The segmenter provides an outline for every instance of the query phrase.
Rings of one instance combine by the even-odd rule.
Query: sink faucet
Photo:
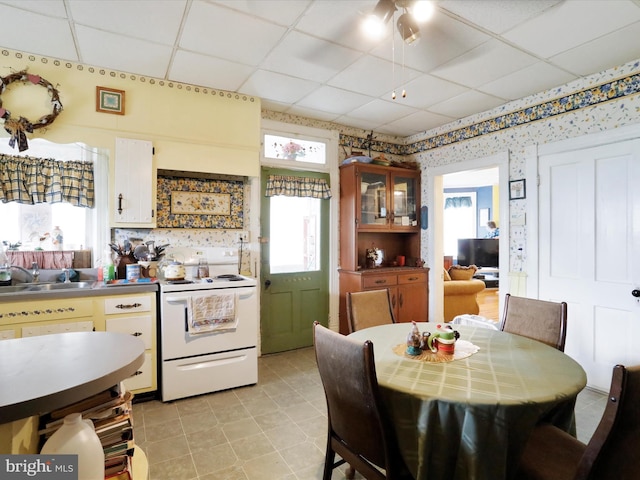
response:
[[[33,262],[32,265],[31,276],[32,274],[32,282],[34,283],[38,283],[39,279],[40,271],[39,266],[37,262]]]
[[[10,268],[11,269],[19,270],[25,273],[30,279],[27,283],[30,283],[34,281],[34,275],[26,269],[19,266],[11,265]]]
[[[66,268],[63,268],[62,271],[64,274],[64,283],[71,283],[70,278],[70,269]]]

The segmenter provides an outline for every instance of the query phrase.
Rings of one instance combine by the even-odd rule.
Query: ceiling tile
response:
[[[554,64],[561,65],[565,68],[577,74],[586,76],[592,73],[606,70],[625,63],[633,59],[640,59],[640,21],[620,30],[592,41],[553,57],[550,59]]]
[[[269,100],[293,104],[319,87],[318,83],[263,70],[258,70],[252,74],[250,78],[242,85],[241,89],[243,92]]]
[[[368,119],[356,118],[347,115],[336,118],[336,121],[341,124],[346,125],[364,130],[372,130],[377,131],[383,123],[378,119],[372,118]]]
[[[490,31],[500,34],[549,9],[563,0],[539,0],[533,1],[495,0],[439,0],[438,5],[442,8],[462,17]]]
[[[172,63],[168,78],[175,81],[208,87],[212,85],[216,85],[216,89],[235,91],[252,95],[252,93],[243,91],[241,87],[254,71],[253,67],[236,64],[226,60],[209,57],[195,53],[183,51],[177,51]],[[208,86],[203,84],[202,80],[204,78],[210,79]]]
[[[436,105],[430,107],[429,111],[446,116],[454,118],[463,118],[475,113],[487,111],[505,103],[503,100],[477,91],[469,91],[463,94]]]
[[[393,100],[388,101],[377,99],[373,101],[352,110],[347,114],[353,118],[359,118],[363,119],[370,118],[376,118],[383,122],[390,122],[411,114],[415,112],[417,109],[392,101]]]
[[[355,51],[296,31],[290,31],[283,40],[267,57],[261,64],[261,68],[320,82],[324,82],[336,75],[341,70],[357,60],[359,54]]]
[[[538,62],[538,63],[504,76],[498,79],[478,87],[478,90],[506,100],[514,100],[546,90],[567,83],[576,79],[577,77],[565,71],[544,62]]]
[[[186,19],[180,41],[181,48],[247,65],[257,66],[263,59],[281,39],[287,29],[281,26],[272,24],[260,19],[219,6],[199,1],[192,4]]]
[[[58,58],[74,61],[78,61],[78,55],[74,45],[71,29],[66,19],[60,18],[52,18],[8,6],[0,6],[0,16],[3,20],[0,35],[0,45],[3,47],[26,52],[52,56]],[[25,34],[25,25],[29,25],[29,29],[38,34]]]
[[[407,97],[397,100],[406,105],[418,108],[427,108],[432,105],[461,94],[468,89],[451,82],[428,75],[422,75],[401,86],[407,93]],[[389,91],[384,97],[390,98],[391,92]]]
[[[280,25],[287,26],[296,21],[297,18],[308,8],[312,1],[308,0],[298,0],[294,1],[288,0],[217,0],[219,1],[210,2],[254,16],[262,18]],[[200,2],[203,0],[194,0]]]
[[[640,20],[640,6],[630,0],[584,1],[571,0],[562,3],[539,16],[505,33],[504,37],[519,46],[543,58],[548,58],[575,47],[583,43],[606,34]]]
[[[287,113],[304,117],[316,119],[326,121],[335,121],[339,115],[331,113],[303,107],[297,105],[293,105],[288,108]]]
[[[68,0],[71,16],[77,24],[95,28],[109,32],[116,33],[165,45],[173,45],[176,41],[187,0],[154,0],[152,9],[147,3],[122,0],[115,3],[96,0]],[[143,23],[139,19],[144,19]]]
[[[67,18],[67,14],[64,2],[63,0],[4,0],[0,3],[6,5],[13,6],[20,9],[29,11],[44,15],[55,16],[61,18]]]
[[[308,96],[298,102],[298,105],[305,107],[327,112],[339,114],[346,114],[356,108],[370,101],[371,97],[343,90],[328,86],[323,86],[313,92]]]
[[[170,47],[121,36],[87,27],[77,25],[76,34],[81,47],[80,53],[82,62],[91,65],[100,66],[117,70],[160,78],[165,78],[167,72],[172,50]],[[113,52],[127,52],[127,55],[113,55]]]
[[[455,119],[452,117],[448,117],[425,111],[418,111],[384,125],[395,129],[400,132],[409,132],[408,135],[410,135],[429,130],[445,123],[449,123]],[[404,134],[406,137],[407,133]]]
[[[498,40],[491,40],[442,66],[431,71],[432,75],[470,87],[476,87],[533,64],[537,61],[535,58]]]
[[[317,2],[313,2],[309,8],[295,25],[296,30],[357,50],[365,52],[374,47],[376,42],[364,35],[361,29],[361,23],[369,12],[376,6],[376,0],[324,0]]]
[[[389,62],[379,58],[370,56],[364,56],[338,74],[328,82],[329,85],[373,96],[378,97],[402,84],[402,80],[410,80],[419,76],[419,72],[408,68],[403,68],[399,65],[395,65]]]

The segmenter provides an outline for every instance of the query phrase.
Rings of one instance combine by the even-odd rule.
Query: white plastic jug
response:
[[[83,421],[80,413],[73,413],[65,416],[62,426],[44,443],[41,453],[50,455],[59,454],[78,454],[78,480],[104,480],[105,464],[104,450],[90,420]]]

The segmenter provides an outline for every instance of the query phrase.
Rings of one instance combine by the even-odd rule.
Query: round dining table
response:
[[[425,353],[417,357],[406,354],[407,337],[413,326],[409,323],[396,323],[368,328],[351,333],[349,337],[363,342],[369,339],[373,343],[377,379],[385,405],[394,425],[400,450],[407,465],[416,480],[491,480],[514,479],[516,464],[529,435],[536,424],[542,421],[548,421],[575,435],[574,408],[577,395],[586,385],[586,373],[579,364],[563,352],[529,338],[478,326],[453,326],[460,333],[454,357]],[[437,323],[416,323],[420,332],[436,333]]]

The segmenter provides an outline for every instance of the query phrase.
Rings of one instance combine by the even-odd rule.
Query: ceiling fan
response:
[[[420,37],[420,33],[419,24],[428,20],[434,13],[435,7],[432,1],[428,0],[379,0],[372,12],[366,18],[363,24],[363,28],[367,34],[374,36],[380,35],[384,32],[385,26],[394,15],[396,11],[402,11],[397,21],[397,28],[400,35],[405,43],[410,45],[418,41]]]

